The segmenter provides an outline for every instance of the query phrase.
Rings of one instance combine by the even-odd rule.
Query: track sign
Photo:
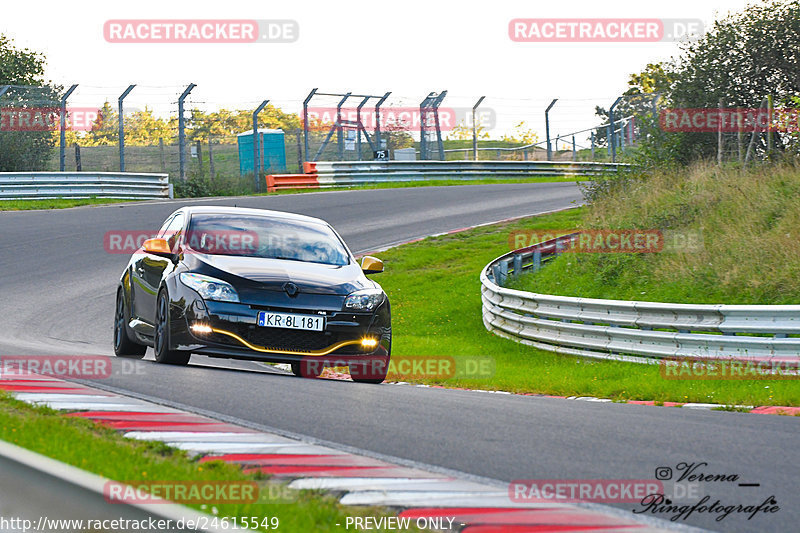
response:
[[[389,160],[389,150],[385,149],[381,149],[383,150],[379,150],[373,151],[374,160]]]

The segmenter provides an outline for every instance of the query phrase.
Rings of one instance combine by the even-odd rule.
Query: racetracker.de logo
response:
[[[703,35],[703,23],[698,19],[651,19],[577,18],[520,18],[509,21],[508,32],[511,40],[517,42],[629,42],[635,43],[680,41],[686,39],[697,39]]]
[[[7,379],[35,376],[46,376],[59,378],[104,379],[110,377],[112,369],[111,361],[108,357],[100,356],[79,355],[63,356],[28,355],[5,355],[0,357],[0,378]]]
[[[472,127],[472,109],[460,107],[438,107],[435,117],[433,111],[428,110],[423,113],[419,107],[387,106],[378,109],[367,107],[309,107],[307,111],[309,129],[313,131],[326,131],[337,123],[348,129],[356,129],[359,121],[362,127],[368,130],[373,130],[379,125],[385,129],[412,131],[419,131],[423,128],[435,128],[437,121],[440,131],[450,131],[457,127]],[[475,121],[484,130],[492,130],[497,122],[497,114],[493,108],[483,108],[476,111]]]
[[[297,41],[299,37],[299,24],[295,20],[213,19],[181,20],[159,19],[116,19],[106,21],[102,29],[106,41],[112,43],[155,43],[168,44],[185,43],[189,44],[208,43],[288,43]]]
[[[184,244],[180,251],[185,254],[197,253],[208,254],[245,255],[256,253],[260,247],[259,234],[253,231],[236,230],[195,231],[191,230],[176,237]],[[154,237],[152,230],[112,230],[105,233],[103,243],[104,249],[107,253],[118,254],[132,254],[138,252],[143,245],[145,241]],[[270,235],[267,241],[260,244],[269,248],[290,246],[292,242],[292,234],[285,235]],[[175,232],[164,232],[160,237],[168,241],[175,236]]]
[[[255,481],[176,481],[130,481],[126,482],[108,481],[104,486],[104,498],[108,503],[117,504],[151,504],[170,503],[193,504],[218,503],[247,504],[255,503],[259,498],[259,487]]]
[[[556,242],[556,252],[561,253],[652,253],[661,252],[664,248],[664,236],[660,230],[654,229],[592,229],[570,230],[516,230],[509,233],[509,245],[512,250],[519,250],[528,247],[533,247],[561,236],[571,236]]]
[[[767,131],[790,132],[800,132],[800,108],[781,108],[775,109],[755,108],[670,108],[659,110],[659,124],[662,130],[669,132],[763,132]]]
[[[651,494],[664,494],[664,488],[662,482],[658,480],[634,479],[613,479],[609,480],[587,479],[574,479],[568,480],[550,479],[514,480],[509,484],[508,493],[510,499],[514,502],[532,503],[546,501],[572,502],[579,501],[586,501],[606,503],[626,503],[639,502]]]
[[[61,117],[61,110],[58,106],[42,107],[4,107],[0,108],[0,131],[33,132],[58,131],[60,127]],[[72,131],[90,131],[97,122],[101,112],[100,108],[82,107],[68,107],[66,110],[65,129]]]

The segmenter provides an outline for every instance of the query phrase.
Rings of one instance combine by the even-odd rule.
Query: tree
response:
[[[10,119],[22,113],[36,113],[53,117],[58,105],[60,88],[45,82],[44,77],[45,58],[43,54],[27,49],[15,48],[13,40],[0,33],[0,85],[12,85],[11,89],[1,97],[0,125],[0,171],[21,171],[44,170],[50,157],[54,143],[51,131],[41,130],[34,131],[24,127],[14,126]]]
[[[514,132],[510,135],[506,134],[501,137],[501,140],[509,142],[520,143],[526,145],[536,143],[538,140],[538,134],[533,131],[528,125],[526,121],[522,121],[515,125]]]
[[[473,128],[468,126],[463,122],[459,122],[456,126],[453,127],[447,137],[448,140],[471,140],[473,137]],[[489,139],[489,134],[482,125],[478,125],[476,129],[477,137],[479,139]]]

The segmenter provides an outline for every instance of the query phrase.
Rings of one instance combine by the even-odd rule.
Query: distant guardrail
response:
[[[569,234],[531,247],[510,252],[489,263],[481,273],[483,323],[488,330],[506,338],[542,349],[560,353],[606,359],[616,359],[642,363],[653,363],[662,358],[718,359],[722,358],[787,360],[800,358],[800,337],[789,337],[800,333],[800,305],[766,305],[684,304],[596,299],[531,293],[502,287],[508,279],[527,270],[535,271],[558,255],[578,234]]]
[[[590,177],[616,171],[625,165],[609,163],[581,162],[523,161],[477,161],[459,160],[457,161],[355,161],[333,162],[305,162],[303,174],[286,174],[270,175],[266,177],[268,190],[347,186],[378,183],[440,180],[513,179],[533,177]]]
[[[94,197],[100,198],[143,199],[172,198],[172,189],[168,181],[168,174],[139,173],[89,172],[0,172],[0,200],[21,199],[41,199],[64,198],[76,199]]]

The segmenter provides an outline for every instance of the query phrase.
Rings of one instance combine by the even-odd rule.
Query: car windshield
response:
[[[193,250],[207,254],[241,256],[309,262],[340,266],[348,264],[349,256],[341,241],[329,226],[323,224],[273,217],[230,214],[193,214],[184,242]]]

